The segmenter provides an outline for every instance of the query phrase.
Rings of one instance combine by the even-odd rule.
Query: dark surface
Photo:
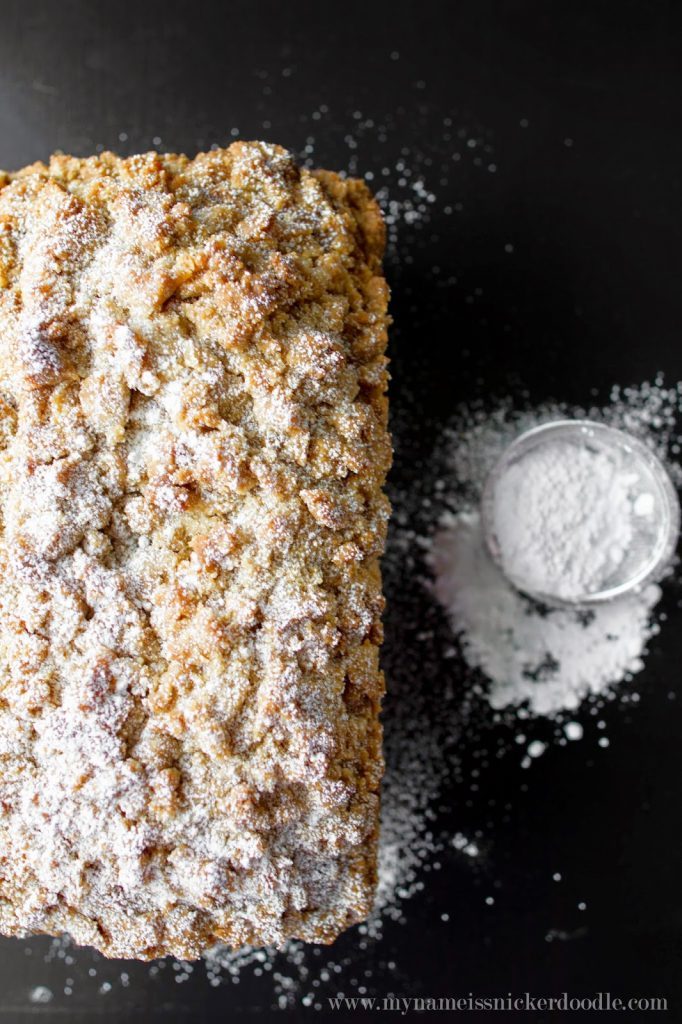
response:
[[[640,382],[662,369],[671,383],[682,379],[682,167],[680,23],[668,3],[460,3],[324,4],[163,2],[129,4],[4,0],[0,5],[0,167],[17,168],[58,148],[84,155],[99,145],[125,153],[153,147],[190,152],[233,137],[266,137],[300,152],[314,135],[314,161],[334,169],[356,164],[402,196],[396,164],[403,146],[437,198],[417,230],[401,225],[398,253],[387,265],[394,291],[393,398],[399,440],[393,486],[416,480],[443,423],[459,400],[528,388],[531,398],[589,402],[594,389],[605,398],[612,383]],[[483,770],[474,800],[468,787],[452,785],[444,827],[482,829],[493,841],[484,868],[475,873],[453,855],[406,909],[407,924],[389,926],[384,940],[356,969],[372,968],[374,990],[409,995],[488,995],[529,990],[537,995],[612,993],[668,996],[669,1020],[682,1021],[679,743],[682,701],[671,700],[682,660],[682,618],[673,593],[668,596],[670,618],[637,682],[640,704],[607,709],[609,750],[598,749],[593,721],[582,742],[552,748],[526,772],[511,755]],[[183,985],[174,982],[170,965],[152,980],[146,967],[130,966],[130,986],[98,995],[100,977],[118,979],[121,971],[80,953],[74,965],[41,962],[49,943],[2,940],[0,1017],[17,1022],[30,1012],[49,1020],[114,1020],[225,1021],[233,1014],[268,1016],[273,999],[271,982],[244,971],[239,986],[209,987],[201,970]],[[38,982],[50,985],[56,997],[45,1007],[29,1004],[27,991]],[[372,127],[357,128],[368,118],[388,127],[384,143]],[[560,928],[572,938],[547,942],[550,927]],[[397,976],[381,965],[392,958],[401,965]],[[339,944],[345,955],[355,949],[352,935]],[[321,103],[330,109],[317,121],[311,116]],[[300,1020],[316,1016],[313,1009],[297,1008]],[[475,155],[466,152],[468,137],[478,140]],[[348,136],[361,136],[357,150],[349,149]],[[61,995],[69,976],[73,994]]]

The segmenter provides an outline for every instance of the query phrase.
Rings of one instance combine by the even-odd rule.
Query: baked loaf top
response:
[[[380,212],[362,182],[299,169],[286,150],[261,143],[237,143],[194,158],[150,153],[123,160],[109,153],[84,160],[60,155],[0,180],[0,927],[7,934],[68,931],[76,940],[118,957],[197,956],[213,943],[278,943],[291,936],[324,943],[368,912],[375,882],[381,752],[378,713],[384,685],[378,667],[381,603],[379,561],[389,508],[381,491],[391,456],[386,426],[386,286],[380,271],[384,234]]]

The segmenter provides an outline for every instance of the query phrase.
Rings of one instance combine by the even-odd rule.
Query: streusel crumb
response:
[[[194,158],[150,153],[123,160],[109,153],[85,160],[61,156],[0,178],[0,494],[0,931],[67,933],[113,957],[196,957],[212,944],[279,943],[289,937],[326,942],[368,913],[375,883],[381,753],[378,715],[384,684],[378,665],[382,603],[379,567],[389,509],[382,488],[390,460],[386,397],[387,288],[381,273],[384,232],[379,210],[362,182],[299,169],[285,149],[261,143],[237,143]]]

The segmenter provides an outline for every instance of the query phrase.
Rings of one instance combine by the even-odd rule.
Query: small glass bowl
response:
[[[662,577],[675,552],[680,529],[680,505],[676,491],[660,459],[641,441],[625,432],[598,422],[587,420],[555,420],[523,432],[507,447],[487,478],[481,500],[481,518],[486,545],[494,561],[516,589],[545,604],[560,606],[581,607],[608,601],[628,593]],[[568,598],[554,594],[537,592],[524,580],[511,578],[504,565],[494,525],[495,488],[508,467],[539,447],[556,441],[624,453],[638,477],[642,492],[652,495],[654,502],[653,513],[649,518],[653,525],[646,535],[634,538],[633,557],[627,561],[627,574],[621,579],[612,579],[604,589]]]

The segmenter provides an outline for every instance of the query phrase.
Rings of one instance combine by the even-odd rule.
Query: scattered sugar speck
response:
[[[46,985],[37,985],[30,990],[29,995],[29,1002],[36,1004],[47,1004],[53,999],[53,993]]]

